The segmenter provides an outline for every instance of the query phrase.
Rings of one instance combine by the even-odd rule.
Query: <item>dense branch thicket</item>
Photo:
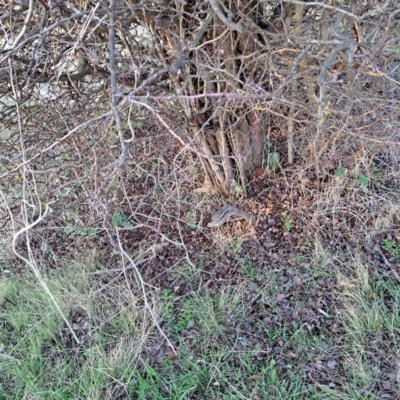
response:
[[[81,183],[87,181],[93,182],[93,192],[84,195],[107,202],[107,185],[129,158],[129,146],[138,131],[148,129],[150,121],[161,129],[169,131],[180,144],[198,155],[207,182],[225,192],[245,187],[255,168],[264,166],[271,151],[269,135],[274,128],[286,136],[287,144],[286,161],[291,164],[302,158],[320,174],[338,167],[340,163],[351,162],[351,154],[366,143],[375,147],[376,154],[398,145],[399,95],[399,30],[400,11],[397,1],[362,0],[318,2],[300,1],[223,0],[127,1],[16,1],[1,1],[0,80],[1,161],[0,173],[3,187],[23,176],[35,181],[40,193],[49,202],[65,187],[75,188],[76,201],[82,200]]]

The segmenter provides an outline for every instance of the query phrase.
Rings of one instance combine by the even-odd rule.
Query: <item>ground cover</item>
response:
[[[12,230],[3,235],[0,296],[1,346],[0,388],[1,398],[152,399],[279,399],[396,399],[399,391],[400,268],[399,203],[397,180],[387,172],[377,156],[365,166],[366,156],[357,158],[358,162],[329,170],[322,178],[298,163],[296,168],[266,157],[264,167],[256,171],[245,193],[239,192],[225,198],[205,189],[196,159],[171,142],[169,135],[155,132],[153,136],[138,136],[132,147],[131,160],[114,184],[115,197],[109,210],[109,230],[88,202],[57,211],[34,227],[27,236],[18,238],[15,248],[25,254],[29,242],[30,253],[79,342],[29,269],[11,254]],[[254,226],[240,218],[232,218],[219,228],[208,228],[207,224],[218,209],[225,204],[234,205],[256,216]],[[284,155],[285,143],[277,130],[270,145],[275,153]]]

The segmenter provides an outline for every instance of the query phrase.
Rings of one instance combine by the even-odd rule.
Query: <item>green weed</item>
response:
[[[356,182],[362,189],[366,190],[368,186],[369,182],[369,178],[364,175],[359,175]]]
[[[194,308],[193,301],[194,300],[188,299],[184,301],[182,306],[178,314],[177,320],[175,325],[175,329],[178,333],[184,329],[190,329],[194,324]]]
[[[188,222],[190,229],[194,230],[197,229],[196,217],[196,213],[193,209],[192,211],[188,212],[186,216],[186,218]]]
[[[73,238],[82,239],[91,236],[97,237],[97,229],[95,228],[84,229],[79,226],[75,226],[71,224],[68,224],[67,226],[63,228],[64,233]]]
[[[120,227],[126,228],[128,227],[132,227],[132,225],[126,216],[122,213],[114,213],[111,218],[111,222],[113,227],[115,228]]]
[[[275,152],[270,153],[268,157],[268,163],[271,171],[274,173],[279,165],[279,161],[280,159],[279,154],[276,150],[276,145],[274,151]]]
[[[244,271],[247,276],[251,278],[253,278],[256,276],[256,272],[255,267],[251,259],[246,259],[244,263],[245,271]]]
[[[400,259],[400,249],[395,241],[390,240],[386,238],[387,239],[383,239],[382,244],[382,248],[392,257],[396,259]]]
[[[173,292],[169,289],[164,289],[161,294],[160,298],[161,302],[161,315],[164,321],[166,321],[167,325],[171,327],[172,325],[173,327],[173,302],[174,296]]]
[[[240,251],[241,248],[243,244],[243,240],[242,236],[238,235],[234,235],[236,236],[227,239],[227,249],[231,255],[237,255]]]
[[[292,222],[290,214],[287,213],[287,211],[285,211],[282,213],[283,219],[283,226],[285,231],[290,231],[292,227]]]
[[[345,174],[346,169],[341,167],[336,169],[335,169],[334,173],[334,177],[338,178],[342,178]]]

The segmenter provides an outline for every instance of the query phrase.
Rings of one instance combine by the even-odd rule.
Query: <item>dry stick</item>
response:
[[[54,195],[53,194],[67,186],[77,183],[80,181],[89,177],[93,177],[93,173],[91,171],[90,173],[83,175],[72,180],[66,182],[54,189],[50,190],[49,189],[45,192],[50,196]],[[98,175],[99,171],[103,171],[108,169],[112,167],[117,163],[115,162],[112,163],[107,165],[99,168],[95,163],[95,173]],[[58,170],[62,167],[55,167],[49,170],[47,171]],[[91,197],[89,197],[89,196],[84,199],[82,199],[82,202]],[[35,173],[41,172],[36,170],[35,170],[32,172],[37,172]]]
[[[243,152],[242,146],[240,140],[235,140],[234,135],[235,134],[240,135],[241,133],[242,132],[235,130],[237,131],[232,132],[232,127],[229,127],[230,131],[230,133],[229,131],[231,141],[233,145],[234,152],[237,157],[237,162],[240,179],[243,190],[244,196],[247,197],[247,192],[246,187],[247,181],[244,169],[243,160],[243,156],[242,158]]]
[[[229,192],[232,184],[233,174],[233,168],[231,160],[225,156],[229,155],[229,150],[226,135],[224,131],[224,121],[225,111],[220,108],[218,113],[219,119],[219,125],[220,129],[216,133],[219,150],[223,157],[221,161],[222,161],[222,167],[224,171],[225,182],[224,183],[225,190]]]
[[[123,100],[118,107],[117,102],[117,98],[120,94],[118,90],[115,65],[115,0],[110,0],[109,17],[109,48],[110,60],[109,65],[111,73],[111,86],[112,90],[111,99],[111,112],[115,119],[121,146],[121,150],[119,158],[113,170],[104,181],[103,185],[99,188],[98,194],[102,192],[103,188],[110,182],[121,167],[126,163],[127,153],[127,143],[124,138],[124,133],[123,133],[121,117],[119,111],[126,104],[126,100]],[[111,242],[113,241],[111,235],[110,237]]]
[[[383,259],[385,264],[390,267],[392,271],[399,283],[400,283],[400,276],[396,270],[387,259],[383,253],[381,249],[378,250]]]
[[[199,159],[203,159],[203,158],[207,159],[209,165],[213,172],[215,177],[218,181],[218,186],[221,185],[223,186],[225,182],[225,179],[223,174],[219,165],[214,158],[214,155],[207,142],[205,137],[201,134],[199,137],[199,142],[203,152],[205,154],[205,158],[202,154]]]
[[[240,20],[239,23],[234,23],[232,20],[225,16],[225,15],[221,10],[218,3],[218,0],[209,0],[209,2],[213,10],[216,14],[221,20],[224,23],[231,29],[240,33],[243,33],[243,29]]]
[[[273,92],[259,91],[254,94],[240,94],[236,92],[203,93],[192,95],[153,95],[149,94],[143,95],[136,95],[133,93],[125,95],[119,92],[118,97],[123,97],[129,100],[172,100],[189,99],[191,100],[203,98],[220,98],[221,103],[237,100],[247,100],[252,99],[257,101],[261,99],[268,100],[281,100],[281,92],[292,77],[292,75],[284,79],[281,86]],[[152,80],[156,79],[161,73],[169,72],[163,68]],[[300,58],[305,54],[308,49],[303,50],[299,57],[295,59]],[[232,75],[224,71],[225,75],[231,77]],[[143,103],[137,103],[143,106],[146,105]],[[250,85],[245,85],[254,90]],[[146,81],[146,82],[150,82],[150,78]],[[238,80],[239,84],[243,82]],[[135,90],[136,94],[139,90]],[[141,85],[142,88],[145,85]],[[125,103],[121,104],[125,106]]]
[[[122,126],[121,117],[118,108],[117,104],[116,97],[118,93],[116,73],[115,58],[115,28],[114,24],[115,18],[115,14],[114,10],[115,6],[115,0],[110,0],[109,27],[109,43],[110,63],[112,92],[111,100],[111,106],[117,126],[121,147],[121,152],[118,164],[116,167],[116,170],[126,163],[126,159],[127,147],[124,137]]]
[[[134,265],[131,264],[124,268],[113,269],[99,270],[93,272],[89,272],[88,275],[97,275],[105,273],[113,273],[117,272],[120,273],[118,277],[123,273],[131,270],[134,269]],[[136,267],[144,263],[153,259],[155,257],[148,257],[150,258],[142,259],[135,263]]]
[[[47,213],[49,207],[47,204],[44,214],[38,217],[38,219],[29,225],[24,227],[14,234],[12,245],[13,253],[28,265],[29,265],[33,272],[36,278],[47,294],[62,317],[67,326],[75,340],[77,344],[81,343],[75,333],[72,327],[62,311],[60,307],[56,301],[53,295],[44,281],[38,269],[34,263],[23,256],[19,254],[16,248],[16,242],[19,236],[25,232],[27,241],[29,243],[28,231],[44,219]],[[8,211],[13,225],[13,229],[15,232],[15,226],[13,216],[4,196],[2,192],[0,192],[6,205]]]
[[[375,50],[374,56],[378,55],[376,54],[380,52],[381,52],[387,43],[387,38],[392,27],[392,22],[394,18],[400,11],[400,9],[397,10],[392,12],[389,16],[383,36],[379,44],[375,47],[376,51]]]
[[[194,39],[186,48],[183,52],[178,58],[169,68],[169,72],[173,75],[177,75],[181,67],[191,50],[197,46],[207,27],[213,19],[214,14],[214,10],[209,10],[208,16],[203,22],[196,35]]]
[[[378,76],[378,77],[380,76],[385,78],[397,86],[400,86],[400,81],[398,81],[388,76],[386,73],[380,72],[378,68],[376,68],[377,72],[371,71],[363,71],[364,76],[365,75]]]
[[[356,137],[381,144],[400,145],[400,142],[388,141],[382,140],[366,137],[366,136],[359,133],[355,133],[350,131],[346,131],[346,133]]]
[[[11,50],[15,49],[21,39],[25,33],[28,25],[32,17],[33,13],[34,2],[33,0],[29,0],[29,7],[28,12],[26,16],[25,20],[23,24],[23,27],[21,31],[17,37],[12,45],[8,48],[5,49],[7,50]]]
[[[173,351],[176,356],[178,354],[177,353],[174,347],[164,332],[159,325],[155,316],[154,315],[148,302],[145,287],[145,283],[136,265],[132,259],[125,251],[120,240],[118,229],[116,229],[116,234],[118,242],[119,247],[122,254],[127,258],[130,263],[130,267],[132,265],[138,278],[140,282],[144,300],[146,308],[147,308],[153,320],[153,321],[160,333],[165,339],[170,347]]]
[[[293,103],[289,108],[288,123],[288,130],[287,134],[288,138],[288,163],[292,164],[294,160],[294,143],[293,139],[294,133],[293,129],[294,125],[295,107]],[[303,6],[296,3],[295,8],[295,16],[294,21],[296,25],[294,30],[296,37],[295,41],[299,45],[299,40],[298,38],[302,30]],[[293,101],[295,101],[297,94],[297,81],[293,79],[292,86],[292,93],[291,93]],[[289,64],[289,70],[292,70],[293,66],[291,62]]]
[[[217,158],[236,158],[235,156],[221,155],[215,156],[209,148],[207,143],[204,137],[200,133],[199,137],[200,145],[203,151],[203,153],[192,147],[188,144],[178,135],[168,125],[157,111],[147,104],[143,103],[136,102],[135,100],[131,100],[131,101],[147,108],[152,111],[169,132],[186,148],[187,148],[196,154],[201,158],[207,158],[214,173],[218,180],[219,184],[224,185],[225,179],[222,173],[218,164],[214,159]],[[167,99],[169,97],[176,99],[182,98],[186,98],[191,99],[208,96],[208,94],[200,94],[202,95],[186,96],[160,96],[164,99]],[[139,98],[143,96],[135,96],[132,98]],[[150,98],[153,96],[144,96],[144,98]],[[133,97],[132,96],[128,96],[128,99]]]
[[[120,272],[116,277],[112,279],[105,285],[98,289],[93,292],[94,295],[97,295],[110,286],[121,277],[122,274],[126,274],[126,272],[131,270],[134,269],[133,265],[130,265],[125,268],[116,270],[115,269],[98,271],[91,273],[88,274],[90,275],[94,275],[104,273],[109,271],[112,272]],[[138,266],[144,262],[151,260],[153,257],[142,260],[140,261],[135,265]],[[154,288],[154,287],[146,283],[147,286]]]

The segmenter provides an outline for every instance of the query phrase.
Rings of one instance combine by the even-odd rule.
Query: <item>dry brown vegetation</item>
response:
[[[0,129],[0,215],[1,237],[0,264],[0,398],[180,399],[269,398],[300,399],[396,399],[400,390],[400,297],[399,60],[400,7],[397,1],[190,1],[98,1],[0,1]],[[216,229],[206,226],[223,205],[232,205],[254,216],[254,225],[235,217]]]

